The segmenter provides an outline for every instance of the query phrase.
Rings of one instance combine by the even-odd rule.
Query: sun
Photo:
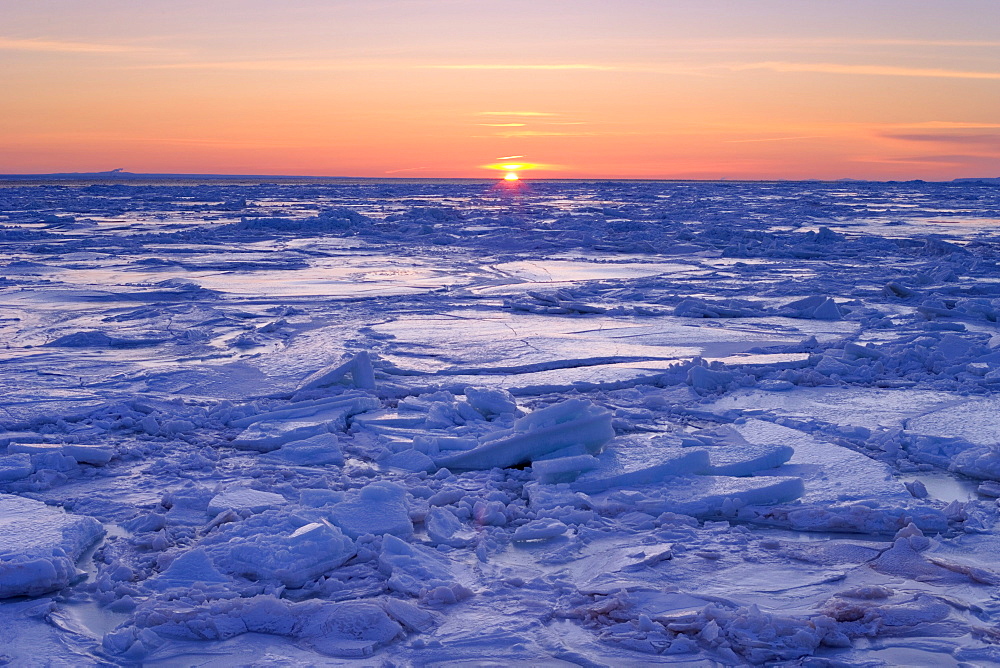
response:
[[[522,180],[521,174],[533,170],[550,170],[559,167],[555,165],[543,164],[518,160],[513,159],[524,157],[519,155],[510,155],[495,159],[498,162],[480,165],[479,168],[491,170],[502,173],[501,180],[506,182],[512,186]]]

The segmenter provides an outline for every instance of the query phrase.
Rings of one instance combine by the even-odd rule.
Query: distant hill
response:
[[[70,181],[150,181],[173,180],[257,180],[261,179],[278,180],[322,180],[351,178],[340,176],[301,176],[279,175],[244,175],[198,174],[146,173],[132,173],[121,168],[113,170],[100,172],[76,172],[29,174],[0,174],[0,180],[7,181],[57,181],[61,180]]]
[[[977,177],[975,178],[961,178],[952,180],[955,183],[978,183],[1000,185],[1000,177]]]

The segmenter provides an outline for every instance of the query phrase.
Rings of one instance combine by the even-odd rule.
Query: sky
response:
[[[0,0],[0,174],[124,170],[132,172],[408,177],[502,177],[508,164],[520,165],[521,178],[810,179],[947,179],[1000,175],[1000,0],[368,0],[142,0]]]

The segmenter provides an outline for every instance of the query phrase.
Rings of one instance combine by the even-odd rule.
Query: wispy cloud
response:
[[[671,75],[706,76],[726,70],[736,72],[764,70],[786,73],[812,73],[854,75],[994,80],[1000,80],[1000,72],[945,69],[941,68],[924,68],[876,64],[852,64],[825,62],[760,61],[747,62],[713,63],[695,66],[683,63],[562,64],[447,64],[418,65],[419,68],[446,70],[568,70],[641,73]]]
[[[384,171],[385,174],[392,174],[405,172],[420,171],[424,171],[433,168],[429,167],[413,167],[409,168],[404,168]]]
[[[150,47],[129,45],[34,39],[0,37],[0,50],[60,53],[123,53],[150,52],[160,50]]]
[[[295,142],[279,141],[255,138],[251,140],[208,138],[149,137],[145,136],[138,137],[124,136],[119,138],[120,141],[132,142],[198,146],[254,149],[273,148],[302,148],[305,144],[301,142]]]
[[[989,156],[962,154],[953,154],[943,155],[929,155],[898,157],[881,157],[859,158],[853,161],[858,162],[896,164],[907,164],[941,166],[986,166],[994,168],[1000,166],[1000,158]]]
[[[131,69],[182,70],[258,71],[289,72],[357,71],[364,70],[388,69],[394,67],[385,63],[369,61],[335,60],[274,59],[270,60],[226,61],[189,61],[147,64],[136,66]]]
[[[973,151],[982,156],[1000,158],[1000,133],[983,133],[943,132],[932,132],[884,133],[880,136],[888,139],[921,144],[935,144],[948,147],[952,150],[961,151]]]
[[[140,65],[140,69],[180,69],[203,70],[264,71],[299,71],[303,72],[318,71],[358,70],[485,70],[570,71],[574,70],[589,71],[615,71],[622,70],[620,66],[592,64],[426,64],[386,60],[274,58],[276,59],[220,61],[186,61]]]
[[[567,132],[539,130],[514,130],[512,131],[504,131],[497,133],[497,136],[506,137],[555,137],[564,136],[569,137],[594,136],[598,133],[590,132]]]
[[[887,133],[882,136],[887,138],[907,141],[949,143],[981,145],[1000,145],[1000,134],[994,133],[959,134],[935,133]]]
[[[477,113],[477,115],[484,116],[500,116],[523,117],[551,117],[559,115],[552,112],[526,111],[482,111]]]
[[[304,72],[388,70],[489,71],[549,71],[638,72],[704,74],[689,67],[678,67],[662,65],[558,64],[479,64],[473,63],[441,64],[414,63],[407,61],[360,59],[323,59],[276,58],[257,60],[207,61],[186,60],[174,62],[142,64],[133,67],[134,69],[181,70],[206,70]]]
[[[846,48],[880,47],[897,48],[915,47],[919,48],[978,49],[1000,47],[1000,40],[956,40],[826,37],[755,37],[728,39],[711,39],[699,38],[671,40],[667,42],[661,39],[632,37],[626,40],[601,40],[600,45],[605,46],[612,45],[620,49],[655,49],[659,52],[697,53],[702,54],[725,53],[778,52],[800,53],[840,51]]]
[[[314,146],[314,143],[305,140],[298,142],[274,140],[258,137],[250,139],[207,137],[171,137],[127,134],[119,132],[91,130],[83,132],[64,132],[18,133],[14,139],[18,143],[22,142],[31,145],[75,144],[80,145],[84,144],[115,145],[122,144],[145,145],[166,145],[242,149],[272,149],[276,148],[295,149]],[[8,141],[8,137],[3,138]]]
[[[477,125],[488,127],[523,127],[527,124],[523,123],[480,123]]]
[[[578,63],[560,64],[534,64],[514,63],[500,64],[478,63],[466,63],[464,64],[431,64],[417,66],[426,69],[455,70],[547,70],[557,71],[574,70],[609,71],[618,71],[620,66]]]
[[[839,42],[847,44],[863,44],[893,46],[919,46],[973,48],[993,48],[1000,47],[1000,41],[982,40],[925,40],[915,39],[843,39]]]
[[[187,60],[129,65],[127,69],[286,72],[365,71],[383,71],[434,70],[443,72],[452,71],[515,71],[534,72],[557,71],[601,72],[623,72],[701,76],[710,75],[718,66],[700,66],[678,65],[666,63],[658,64],[482,64],[473,63],[424,64],[393,60],[273,58],[269,59],[221,61]],[[484,114],[503,115],[518,115],[524,112],[483,112]],[[546,115],[540,113],[531,115]]]
[[[532,64],[522,63],[473,63],[431,64],[415,65],[420,69],[448,70],[513,71],[568,71],[591,72],[608,72],[689,76],[703,77],[712,75],[716,65],[702,65],[694,66],[687,63],[652,62],[622,63],[547,63]]]
[[[967,122],[955,121],[927,121],[912,123],[894,124],[889,127],[904,129],[967,129],[971,130],[982,129],[1000,129],[1000,123]]]
[[[719,66],[733,71],[766,70],[785,73],[814,73],[879,76],[924,77],[962,79],[1000,80],[1000,72],[967,71],[936,68],[919,68],[885,65],[858,65],[834,63],[804,63],[777,61],[723,64]]]
[[[739,139],[725,140],[726,143],[745,143],[764,142],[787,141],[820,138],[824,138],[824,135],[804,135],[802,136],[789,136],[777,137],[757,138]]]

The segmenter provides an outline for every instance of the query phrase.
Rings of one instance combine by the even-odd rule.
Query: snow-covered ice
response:
[[[71,515],[49,507],[39,501],[8,494],[0,494],[0,599],[21,596],[33,596],[46,593],[64,587],[81,575],[75,565],[85,550],[94,544],[105,533],[101,523],[91,517]]]
[[[0,363],[0,661],[20,665],[324,665],[364,661],[383,665],[568,665],[996,665],[1000,534],[1000,235],[1000,191],[994,183],[813,183],[523,182],[505,187],[475,181],[342,181],[326,183],[0,184]]]

